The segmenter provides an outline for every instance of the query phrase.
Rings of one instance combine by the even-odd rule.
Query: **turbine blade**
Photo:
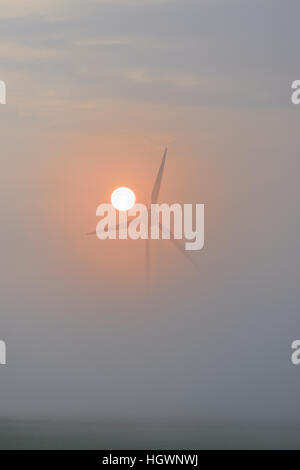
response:
[[[175,246],[185,257],[193,266],[197,271],[199,271],[199,267],[198,266],[195,262],[187,253],[184,247],[184,242],[180,241],[182,240],[175,239],[173,234],[170,230],[170,236],[171,236],[170,240]],[[159,224],[160,231],[163,233],[163,232],[167,230],[161,225],[163,224]]]
[[[152,204],[156,204],[158,198],[161,182],[163,174],[164,168],[167,152],[167,147],[164,152],[160,167],[154,184],[151,196],[151,202]]]
[[[117,229],[122,228],[126,226],[126,224],[117,224],[114,226],[110,228],[113,230],[119,230]],[[131,216],[127,218],[127,225],[133,220],[136,218],[133,216]],[[91,235],[96,234],[96,231],[94,231],[86,233],[86,235]]]

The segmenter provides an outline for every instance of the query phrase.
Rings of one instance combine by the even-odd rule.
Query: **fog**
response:
[[[291,82],[298,78],[299,2],[180,1],[158,1],[65,2],[45,2],[45,11],[33,2],[25,12],[21,6],[0,13],[1,78],[7,85],[7,104],[0,108],[1,164],[1,298],[0,339],[7,343],[7,364],[0,369],[0,415],[6,419],[97,420],[102,423],[171,424],[186,426],[299,426],[300,411],[298,405],[300,371],[291,362],[291,343],[299,337],[299,114],[300,110],[291,104]],[[195,270],[169,241],[151,241],[151,283],[145,286],[145,246],[144,241],[102,240],[84,235],[96,227],[96,206],[108,200],[113,189],[121,184],[134,188],[138,202],[147,204],[165,146],[169,150],[159,198],[160,202],[205,203],[205,242],[203,250],[191,254],[199,270]]]

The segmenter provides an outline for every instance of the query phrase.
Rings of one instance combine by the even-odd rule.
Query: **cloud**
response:
[[[129,70],[122,73],[128,80],[139,83],[144,84],[152,84],[156,83],[167,84],[181,88],[185,88],[190,89],[199,87],[203,82],[199,76],[190,74],[180,74],[176,73],[172,74],[168,74],[162,71],[161,73],[148,71],[144,69],[138,69],[134,70]]]
[[[43,0],[42,2],[39,0],[1,0],[0,11],[0,19],[34,16],[54,13],[55,10],[62,10],[72,4],[72,7],[79,7],[84,8],[87,3],[90,6],[102,4],[130,5],[151,4],[149,3],[156,4],[170,2],[170,0],[88,0],[90,1],[82,0],[73,0],[70,2],[67,0]]]
[[[92,39],[87,38],[86,39],[78,40],[74,41],[72,44],[76,46],[83,47],[102,47],[109,46],[107,47],[114,46],[125,46],[131,44],[132,42],[133,41],[128,38],[90,38]]]
[[[16,18],[20,17],[29,16],[48,13],[54,8],[58,7],[66,2],[63,0],[45,0],[42,2],[39,0],[27,0],[29,1],[21,0],[2,0],[0,7],[0,19],[9,18]]]
[[[52,57],[52,58],[56,58],[62,55],[62,52],[54,48],[46,47],[41,47],[25,45],[18,42],[2,42],[0,45],[0,55],[2,60],[4,59],[9,62],[28,63],[28,61],[43,60],[47,60]]]

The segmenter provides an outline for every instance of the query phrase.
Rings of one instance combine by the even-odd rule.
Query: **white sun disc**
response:
[[[127,211],[131,209],[134,205],[135,203],[135,196],[134,192],[130,189],[126,187],[120,187],[113,191],[113,192],[111,196],[111,202],[114,207],[118,210],[121,211]]]

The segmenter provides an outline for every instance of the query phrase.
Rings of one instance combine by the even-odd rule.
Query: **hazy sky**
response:
[[[198,0],[17,1],[2,1],[0,7],[0,79],[7,83],[7,105],[0,108],[1,168],[1,223],[2,253],[0,337],[7,342],[8,365],[0,369],[0,416],[100,417],[110,420],[176,419],[188,422],[299,422],[300,369],[292,366],[290,344],[300,336],[299,311],[299,135],[300,109],[291,105],[291,82],[299,78],[299,2]],[[169,150],[160,198],[164,202],[197,202],[205,204],[205,249],[193,255],[200,269],[197,274],[168,241],[152,243],[152,281],[150,291],[144,291],[144,243],[128,241],[101,242],[84,234],[96,227],[96,205],[107,200],[115,186],[124,185],[134,188],[139,202],[147,203],[165,145]]]

